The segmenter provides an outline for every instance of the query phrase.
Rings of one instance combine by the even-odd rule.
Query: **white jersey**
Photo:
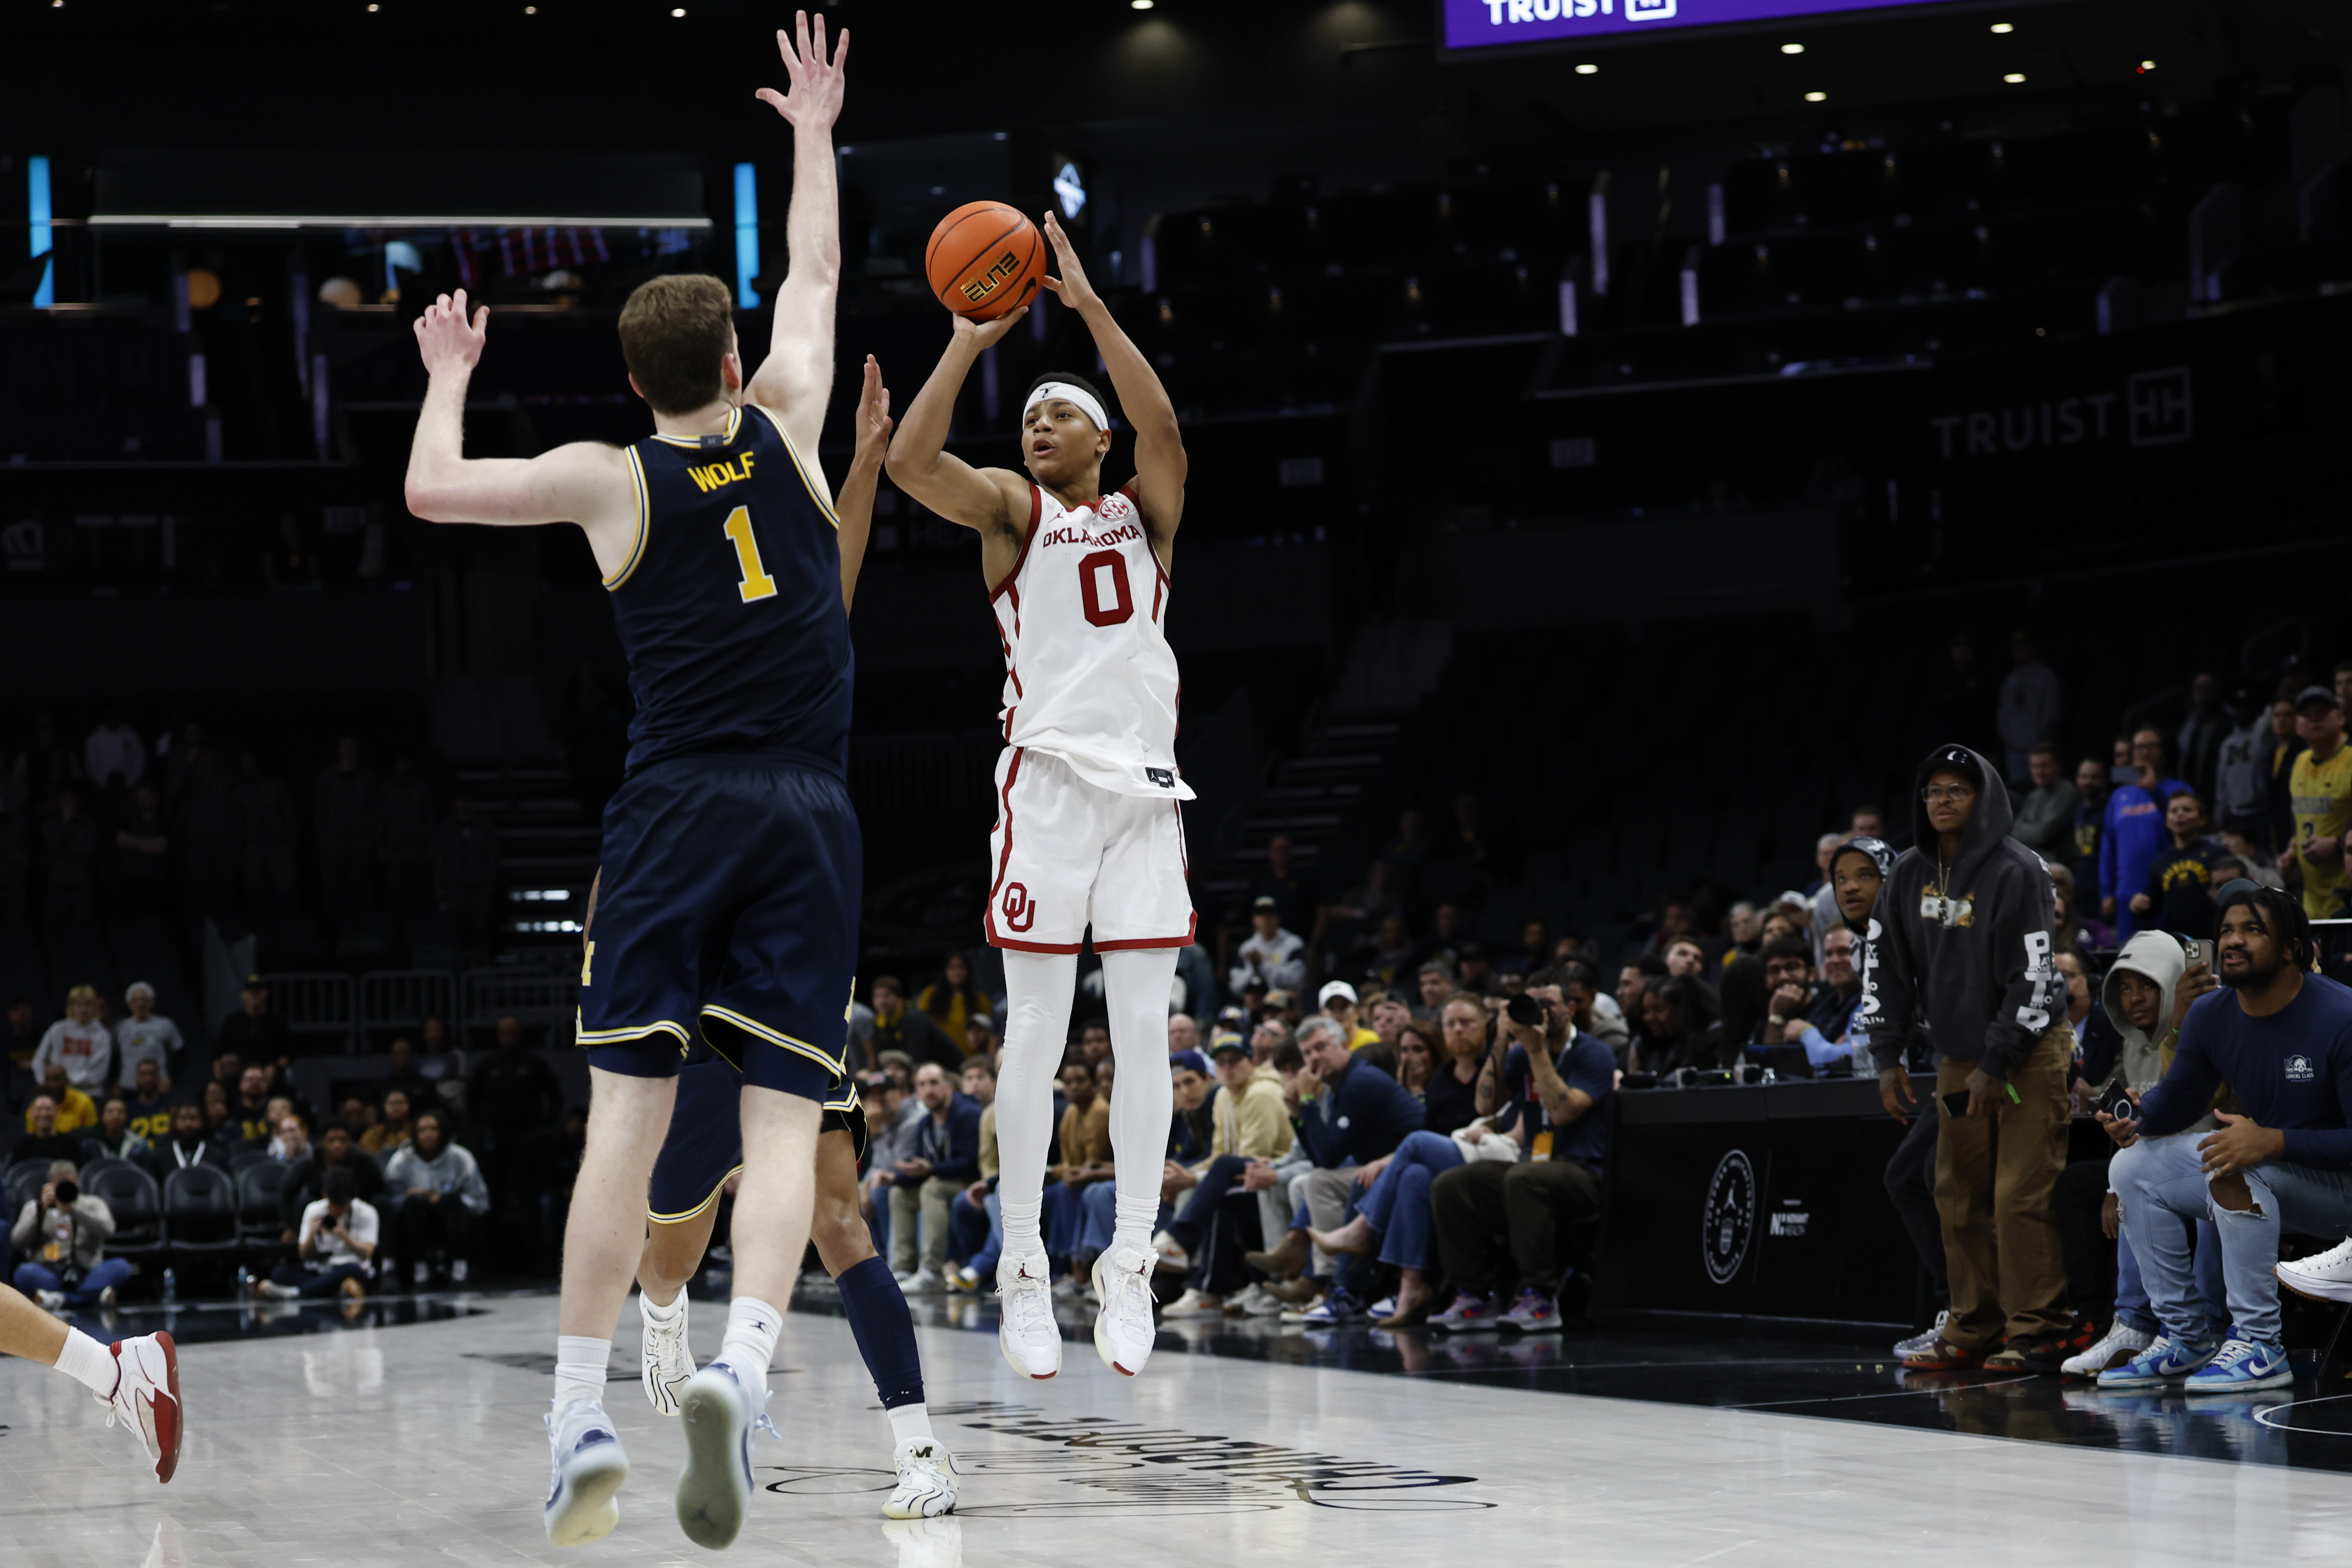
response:
[[[1194,798],[1177,773],[1174,750],[1180,683],[1177,664],[1164,630],[1170,587],[1134,500],[1131,485],[1074,511],[1033,484],[1031,526],[1011,574],[993,592],[992,604],[1008,667],[1001,721],[1008,745],[1057,755],[1085,782],[1119,795],[1181,800]]]

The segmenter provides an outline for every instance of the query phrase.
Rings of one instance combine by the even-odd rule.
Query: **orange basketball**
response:
[[[926,274],[936,297],[951,310],[974,321],[992,321],[1033,300],[1045,270],[1045,246],[1040,232],[1019,210],[997,201],[978,201],[953,209],[936,226],[926,251]]]

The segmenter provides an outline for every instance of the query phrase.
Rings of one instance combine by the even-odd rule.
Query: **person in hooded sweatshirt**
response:
[[[2024,1370],[2029,1357],[2066,1338],[2074,1327],[2064,1305],[2065,1275],[2049,1195],[2065,1158],[2074,1042],[2053,952],[2054,886],[2038,856],[2009,837],[2011,804],[1996,771],[1966,746],[1944,744],[1919,763],[1914,801],[1915,847],[1895,859],[1880,894],[1864,970],[1874,994],[1864,1005],[1885,1108],[1900,1121],[1915,1110],[1941,1117],[1936,1160],[1937,1203],[1950,1291],[1950,1311],[1937,1343],[1904,1359],[1909,1370]],[[1939,1055],[1936,1105],[1918,1107],[1903,1058],[1923,1020]]]
[[[2105,1333],[2086,1349],[2063,1361],[2058,1369],[2069,1376],[2091,1376],[2128,1361],[2150,1345],[2159,1328],[2127,1236],[2120,1229],[2120,1205],[2110,1180],[2112,1148],[2068,1165],[2054,1184],[2053,1205],[2060,1227],[2072,1300],[2078,1312],[2092,1319],[2111,1307]],[[2103,1009],[2120,1038],[2110,1060],[2085,1060],[2085,1078],[2095,1104],[2111,1104],[2118,1091],[2145,1092],[2169,1069],[2180,1024],[2193,1002],[2218,984],[2206,964],[2188,965],[2180,941],[2165,931],[2142,931],[2123,947],[2101,987]],[[2197,1275],[2215,1338],[2228,1322],[2218,1240],[2210,1216],[2195,1222]],[[2200,1134],[2214,1126],[2208,1115],[2187,1131]]]

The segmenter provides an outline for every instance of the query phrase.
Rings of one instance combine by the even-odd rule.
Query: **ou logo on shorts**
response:
[[[1027,932],[1034,924],[1037,907],[1029,896],[1024,883],[1014,882],[1007,885],[1003,894],[1002,910],[1007,929],[1014,932]]]

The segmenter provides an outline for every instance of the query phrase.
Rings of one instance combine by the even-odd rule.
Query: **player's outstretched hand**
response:
[[[791,86],[784,94],[764,87],[755,94],[799,130],[830,130],[841,111],[845,92],[845,62],[851,37],[847,28],[842,30],[829,62],[826,57],[826,26],[821,14],[812,22],[807,11],[797,12],[793,35],[779,30],[776,37]]]
[[[993,346],[1026,316],[1032,307],[1025,305],[992,321],[980,323],[960,314],[951,316],[953,335],[960,340],[968,340],[972,349],[981,350]]]
[[[478,363],[486,341],[487,306],[481,306],[468,321],[466,292],[460,288],[454,296],[444,294],[425,309],[414,324],[422,357],[429,375],[450,372],[469,372]]]
[[[1100,301],[1085,275],[1082,264],[1054,212],[1049,209],[1044,215],[1045,232],[1054,249],[1060,276],[1048,275],[1043,279],[1044,287],[1055,293],[1066,306],[1077,310]]]
[[[856,425],[856,446],[853,465],[878,468],[884,463],[894,426],[890,414],[890,393],[883,384],[877,361],[870,354],[866,357]]]

